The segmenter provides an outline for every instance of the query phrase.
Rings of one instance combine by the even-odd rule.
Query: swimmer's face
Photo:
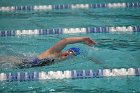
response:
[[[67,58],[76,54],[71,50],[66,50],[68,51],[63,52],[61,56],[63,59]]]

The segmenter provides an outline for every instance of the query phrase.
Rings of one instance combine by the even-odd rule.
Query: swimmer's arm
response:
[[[97,64],[102,64],[102,62],[101,62],[97,59],[92,57],[88,57],[88,60],[90,60],[96,63]]]
[[[65,38],[56,43],[54,46],[49,49],[49,52],[53,53],[56,52],[60,52],[67,46],[65,45],[71,44],[78,43],[82,42],[90,46],[93,46],[91,45],[96,44],[95,41],[94,42],[91,38],[87,37],[68,37],[70,38]]]
[[[104,64],[102,64],[104,63],[100,61],[94,57],[95,58],[91,57],[86,58],[91,61],[96,63],[97,64],[101,65],[105,68],[109,68],[109,66],[108,66]]]

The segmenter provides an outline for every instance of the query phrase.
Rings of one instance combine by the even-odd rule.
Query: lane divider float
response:
[[[103,3],[97,4],[69,4],[55,5],[41,5],[27,6],[6,6],[0,7],[0,11],[6,12],[15,11],[22,11],[20,10],[25,11],[30,11],[35,10],[35,11],[50,10],[65,9],[82,9],[97,8],[129,8],[136,7],[140,7],[140,3],[138,2],[132,2],[130,3],[107,3],[101,4]]]
[[[122,33],[129,32],[127,33],[132,32],[130,33],[135,32],[140,32],[140,26],[129,26],[125,27],[127,26],[124,26],[120,27],[95,27],[79,28],[57,28],[47,29],[43,29],[27,30],[0,30],[0,36],[2,37],[9,36],[13,36],[28,35],[43,35],[58,34],[70,34],[85,33],[113,33],[117,32]]]
[[[118,69],[106,69],[90,70],[76,70],[68,71],[70,70],[62,71],[55,71],[43,72],[45,71],[37,72],[25,72],[9,73],[0,73],[0,81],[25,81],[40,80],[55,79],[77,79],[92,78],[96,78],[111,77],[120,76],[118,77],[123,76],[140,76],[140,68],[132,68],[124,69],[126,68],[122,68]]]

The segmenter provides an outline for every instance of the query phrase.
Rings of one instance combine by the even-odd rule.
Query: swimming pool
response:
[[[73,9],[57,9],[46,11],[25,11],[21,10],[8,12],[0,12],[0,29],[2,33],[0,35],[0,56],[14,56],[19,57],[23,56],[30,57],[35,56],[52,46],[56,42],[66,37],[77,36],[88,36],[95,40],[98,44],[93,47],[89,47],[85,45],[81,44],[76,44],[68,46],[64,49],[74,46],[80,47],[82,51],[81,55],[71,59],[49,66],[40,67],[24,69],[15,68],[10,64],[1,64],[0,72],[3,73],[26,72],[32,72],[34,71],[39,72],[43,71],[47,72],[49,71],[84,70],[88,70],[90,69],[95,70],[100,69],[127,68],[139,68],[140,62],[139,64],[140,58],[139,59],[140,51],[140,35],[139,31],[140,19],[140,14],[139,7],[125,8],[105,8]],[[128,93],[129,92],[137,93],[140,92],[139,85],[139,77],[135,76],[120,76],[115,77],[94,78],[82,79],[76,79],[46,80],[24,81],[17,81],[13,82],[1,81],[0,86],[0,92],[23,92],[27,93],[34,92],[32,93],[41,92],[59,92],[66,93],[64,92],[75,93],[83,93],[87,92],[92,93],[102,92],[100,93],[116,92],[120,93],[124,92]],[[83,0],[76,1],[74,0],[68,1],[60,0],[62,1],[48,0],[43,0],[37,1],[33,0],[28,2],[23,0],[19,2],[17,0],[7,1],[1,0],[1,6],[16,6],[27,5],[32,6],[37,5],[72,4],[79,4],[114,3],[133,2],[133,0],[126,1],[122,0],[115,2],[111,2],[107,0],[102,1],[92,0],[85,1]],[[34,34],[36,31],[31,34],[26,33],[30,30],[38,29],[36,30],[40,32],[40,29],[64,29],[68,32],[67,28],[87,28],[85,30],[93,33],[87,33],[61,34],[48,34],[46,31],[45,35],[42,31],[39,35]],[[116,31],[112,30],[107,31],[108,27],[136,27],[138,28],[134,33],[131,28],[130,31],[126,32],[120,30]],[[99,31],[95,32],[95,27],[103,29],[105,26],[105,30]],[[94,28],[94,31],[86,30],[89,28]],[[19,33],[13,34],[16,30],[20,30]],[[7,31],[12,31],[12,33],[8,34]],[[20,31],[25,29],[25,34],[24,31]],[[139,0],[135,1],[139,3]],[[76,31],[79,32],[79,30]]]

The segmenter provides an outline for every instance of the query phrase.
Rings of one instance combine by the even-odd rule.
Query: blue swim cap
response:
[[[74,52],[76,56],[80,54],[80,48],[76,48],[74,47],[67,50],[72,50]]]

